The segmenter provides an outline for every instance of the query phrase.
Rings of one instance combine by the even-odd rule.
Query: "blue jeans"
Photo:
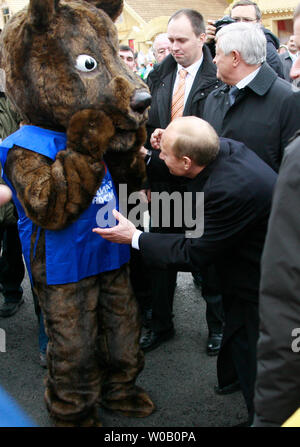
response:
[[[38,335],[39,343],[39,349],[41,353],[45,354],[46,352],[48,341],[48,337],[46,334],[44,324],[44,320],[42,312],[41,312],[39,316],[39,337]]]

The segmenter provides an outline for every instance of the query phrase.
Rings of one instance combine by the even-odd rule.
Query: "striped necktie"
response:
[[[185,83],[186,77],[188,73],[185,69],[181,69],[179,72],[179,77],[180,77],[177,89],[173,96],[172,101],[171,116],[171,120],[172,120],[183,115],[184,105]]]

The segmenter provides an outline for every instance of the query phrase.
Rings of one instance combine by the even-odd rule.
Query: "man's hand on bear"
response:
[[[67,148],[72,151],[90,155],[97,160],[102,160],[103,156],[109,145],[109,141],[115,135],[115,127],[112,122],[112,121],[103,111],[96,109],[84,109],[77,112],[71,118],[67,131],[67,140],[68,138]]]

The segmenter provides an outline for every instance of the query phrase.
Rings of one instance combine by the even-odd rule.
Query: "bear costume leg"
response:
[[[150,415],[154,409],[154,405],[146,392],[135,385],[135,381],[144,364],[144,355],[139,346],[141,323],[137,303],[129,279],[129,266],[125,265],[119,269],[101,274],[100,286],[99,329],[99,346],[100,360],[106,373],[103,381],[101,396],[99,402],[105,408],[118,411],[128,416],[143,417]]]
[[[60,285],[46,285],[44,232],[42,231],[37,245],[35,257],[32,261],[32,274],[35,288],[45,320],[45,327],[49,340],[47,352],[48,376],[46,380],[45,398],[48,410],[56,426],[101,426],[98,416],[97,407],[103,383],[102,406],[121,411],[131,415],[145,416],[153,412],[154,406],[147,393],[134,385],[135,379],[144,366],[144,358],[138,343],[140,331],[137,306],[129,284],[127,265],[120,269],[84,279],[76,283]]]

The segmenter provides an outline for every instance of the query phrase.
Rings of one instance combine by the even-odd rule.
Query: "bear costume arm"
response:
[[[67,133],[67,148],[58,153],[54,162],[50,159],[44,156],[23,148],[14,146],[14,150],[9,151],[5,167],[6,174],[16,190],[18,197],[28,216],[34,223],[43,228],[51,230],[62,229],[75,220],[91,203],[92,199],[101,183],[105,172],[105,167],[103,161],[103,154],[108,146],[110,138],[114,135],[115,130],[111,121],[103,112],[95,110],[82,110],[72,117]]]

